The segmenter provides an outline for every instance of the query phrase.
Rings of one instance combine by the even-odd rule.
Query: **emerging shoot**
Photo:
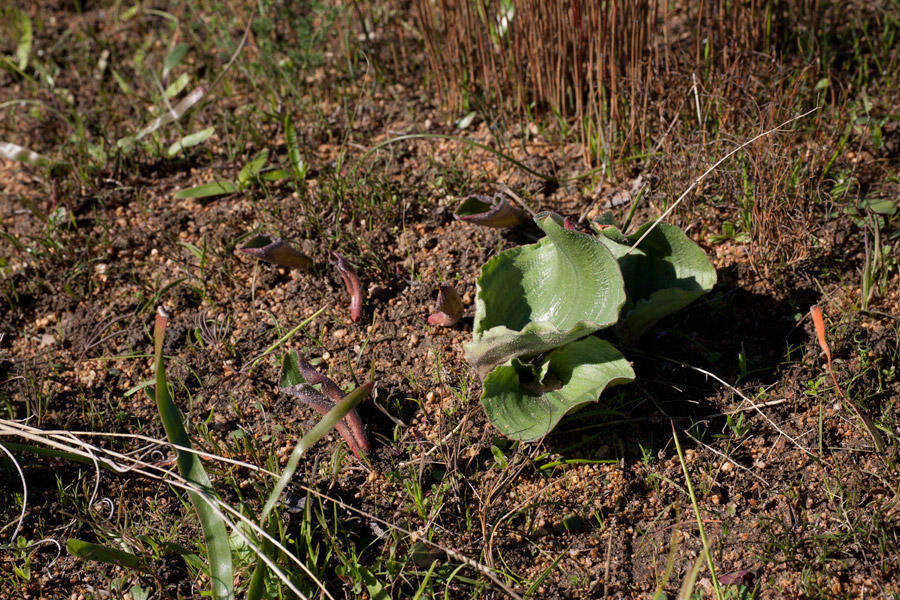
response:
[[[290,243],[276,237],[263,234],[255,237],[242,248],[242,252],[259,260],[276,265],[310,271],[314,264],[311,258],[307,256]]]
[[[343,280],[351,299],[350,306],[350,312],[351,320],[355,323],[360,321],[363,316],[363,298],[361,285],[358,277],[348,262],[341,254],[334,251],[331,263],[337,268]]]
[[[497,228],[512,228],[528,222],[528,215],[518,207],[513,205],[502,195],[498,194],[492,197],[481,195],[473,195],[468,197],[461,202],[455,214],[459,220],[486,227]]]
[[[438,295],[436,306],[436,312],[430,315],[427,320],[428,324],[435,326],[446,327],[451,327],[461,320],[463,313],[463,306],[459,295],[454,288],[448,285],[441,285]]]

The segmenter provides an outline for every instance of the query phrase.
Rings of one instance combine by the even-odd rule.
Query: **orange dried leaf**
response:
[[[825,326],[822,312],[818,305],[813,305],[810,309],[810,313],[812,318],[818,342],[824,353],[830,365],[832,359],[831,352],[826,340],[825,333]]]
[[[810,313],[812,318],[818,342],[825,354],[827,362],[827,370],[845,406],[849,407],[851,411],[855,414],[869,434],[873,441],[875,447],[878,452],[884,452],[885,447],[883,439],[880,433],[871,419],[857,408],[855,404],[849,399],[841,387],[838,382],[832,364],[832,355],[825,336],[825,326],[822,312],[818,305],[813,305],[810,309]]]

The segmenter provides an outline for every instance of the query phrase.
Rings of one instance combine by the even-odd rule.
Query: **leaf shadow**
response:
[[[662,320],[631,348],[613,341],[633,364],[637,377],[633,384],[607,391],[600,399],[598,405],[567,416],[545,441],[549,450],[567,460],[647,460],[648,456],[673,454],[670,419],[680,429],[686,429],[696,436],[712,436],[728,432],[727,419],[722,413],[742,401],[719,382],[691,368],[697,367],[713,373],[752,397],[758,390],[779,381],[809,339],[806,330],[798,325],[798,320],[817,299],[818,291],[811,286],[793,287],[789,297],[755,291],[738,285],[737,268],[719,269],[719,282],[711,292],[685,309]]]

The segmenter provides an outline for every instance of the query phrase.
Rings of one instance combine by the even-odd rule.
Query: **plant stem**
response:
[[[709,569],[716,598],[721,600],[722,596],[711,555],[709,546],[699,508],[691,480],[688,473],[687,467],[677,433],[674,426],[674,422],[670,422],[679,459],[685,478],[688,491],[697,521],[707,563]]]

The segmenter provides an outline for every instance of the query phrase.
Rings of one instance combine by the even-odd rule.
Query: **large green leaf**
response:
[[[548,235],[537,243],[504,251],[485,264],[477,283],[476,310],[472,343],[466,344],[466,357],[483,378],[495,367],[515,357],[528,356],[558,347],[616,323],[620,310],[626,299],[624,282],[616,260],[607,248],[592,236],[565,229],[556,215],[541,213],[535,217],[536,224]]]
[[[635,375],[629,363],[620,352],[605,340],[591,336],[584,339],[572,342],[554,351],[538,366],[522,363],[517,357],[491,371],[484,381],[481,401],[490,420],[505,436],[522,441],[532,441],[541,438],[551,431],[565,414],[597,399],[605,388],[632,381]]]
[[[285,116],[284,122],[285,126],[285,136],[289,159],[293,170],[294,176],[301,181],[305,179],[308,168],[300,152],[296,130],[289,116]]]
[[[650,225],[645,225],[627,237],[613,227],[602,228],[598,237],[618,260],[624,279],[628,300],[616,329],[619,336],[625,341],[633,342],[662,318],[683,308],[713,288],[717,279],[716,272],[703,250],[678,228],[661,222],[650,233],[634,250],[628,253],[634,242],[640,238]]]

